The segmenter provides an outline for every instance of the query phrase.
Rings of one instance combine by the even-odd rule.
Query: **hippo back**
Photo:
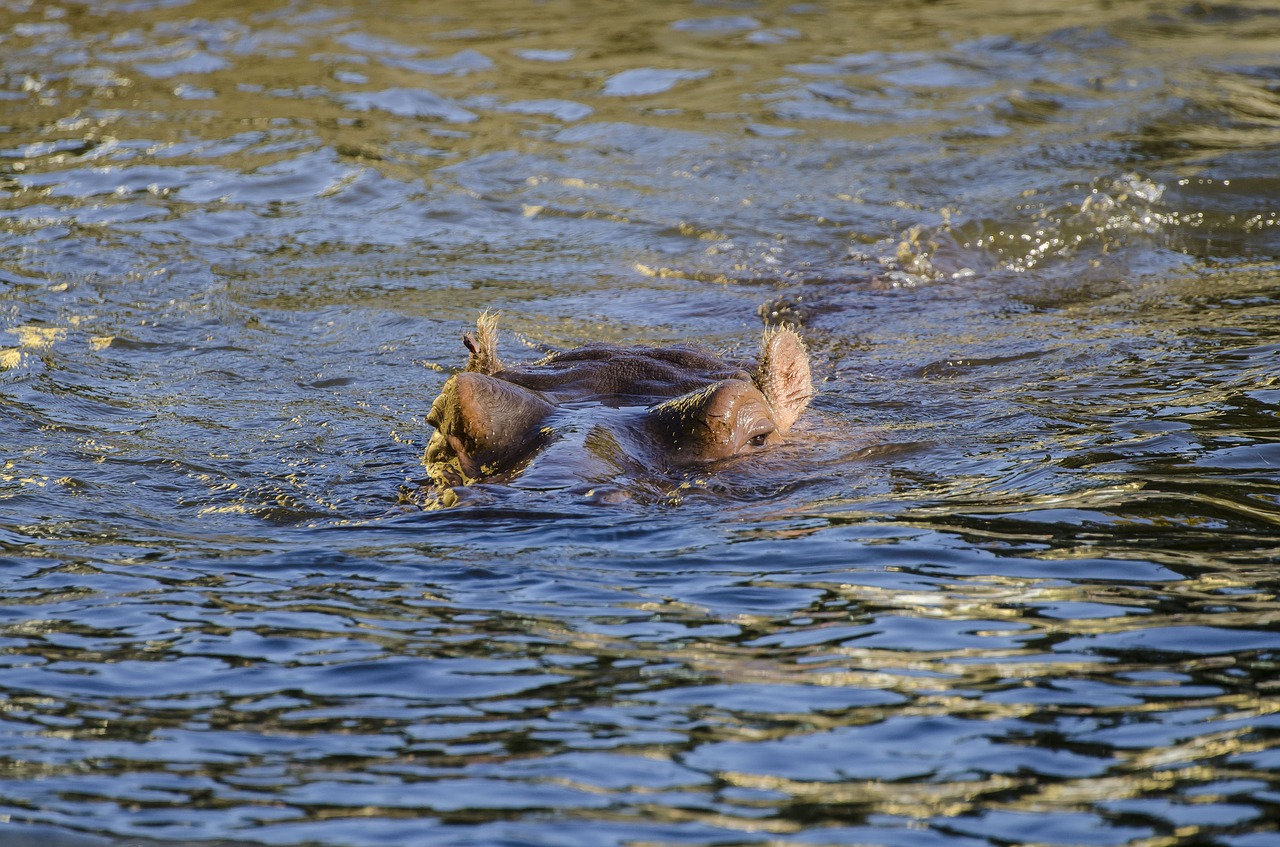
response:
[[[726,379],[750,380],[751,376],[744,368],[730,363],[707,351],[687,346],[664,347],[623,347],[607,344],[591,344],[573,350],[554,353],[528,367],[504,369],[492,374],[496,378],[537,391],[558,402],[593,399],[604,400],[611,398],[650,401],[672,398]]]

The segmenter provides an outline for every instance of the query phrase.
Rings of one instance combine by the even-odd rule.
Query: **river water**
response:
[[[0,0],[0,843],[65,847],[141,845],[1104,845],[1261,847],[1280,843],[1280,425],[1280,14],[1271,0],[661,2]],[[750,354],[764,323],[797,322],[808,342],[820,391],[797,439],[748,475],[691,473],[620,505],[591,504],[569,489],[502,488],[480,505],[420,512],[402,503],[421,474],[430,401],[466,356],[458,337],[483,309],[500,310],[511,359],[596,340],[645,345],[695,340],[730,355]]]

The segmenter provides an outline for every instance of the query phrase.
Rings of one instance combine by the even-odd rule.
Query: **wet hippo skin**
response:
[[[552,354],[529,366],[504,366],[498,355],[496,316],[486,313],[463,339],[470,355],[465,369],[447,380],[426,421],[435,428],[424,459],[442,506],[454,503],[457,489],[480,482],[522,479],[528,488],[543,464],[548,487],[563,487],[575,475],[585,482],[606,480],[647,470],[661,472],[711,464],[764,451],[780,445],[808,404],[813,392],[807,354],[799,335],[786,328],[763,333],[758,361],[748,368],[694,346],[636,347],[595,344]]]

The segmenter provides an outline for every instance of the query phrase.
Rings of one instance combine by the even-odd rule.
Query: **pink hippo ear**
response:
[[[537,426],[554,410],[551,405],[529,390],[483,374],[463,371],[450,378],[433,404],[426,422],[437,429],[428,445],[426,458],[428,463],[450,463],[456,458],[456,467],[469,482],[507,468],[537,443]]]
[[[759,363],[752,375],[753,380],[769,403],[780,431],[785,433],[790,429],[808,405],[814,393],[811,378],[808,356],[801,338],[789,328],[766,331],[762,339]]]

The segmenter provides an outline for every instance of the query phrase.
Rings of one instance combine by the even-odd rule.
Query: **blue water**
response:
[[[1280,721],[1277,717],[1280,329],[1280,16],[1263,0],[1220,4],[1011,2],[538,4],[67,2],[0,2],[0,844],[50,847],[217,845],[1103,845],[1265,847],[1280,842]],[[592,503],[577,490],[497,485],[458,509],[414,508],[431,400],[467,356],[458,338],[485,308],[500,311],[509,361],[597,340],[630,345],[696,341],[729,356],[751,355],[765,323],[795,322],[808,342],[819,392],[792,443],[755,465],[646,481],[628,503]]]

